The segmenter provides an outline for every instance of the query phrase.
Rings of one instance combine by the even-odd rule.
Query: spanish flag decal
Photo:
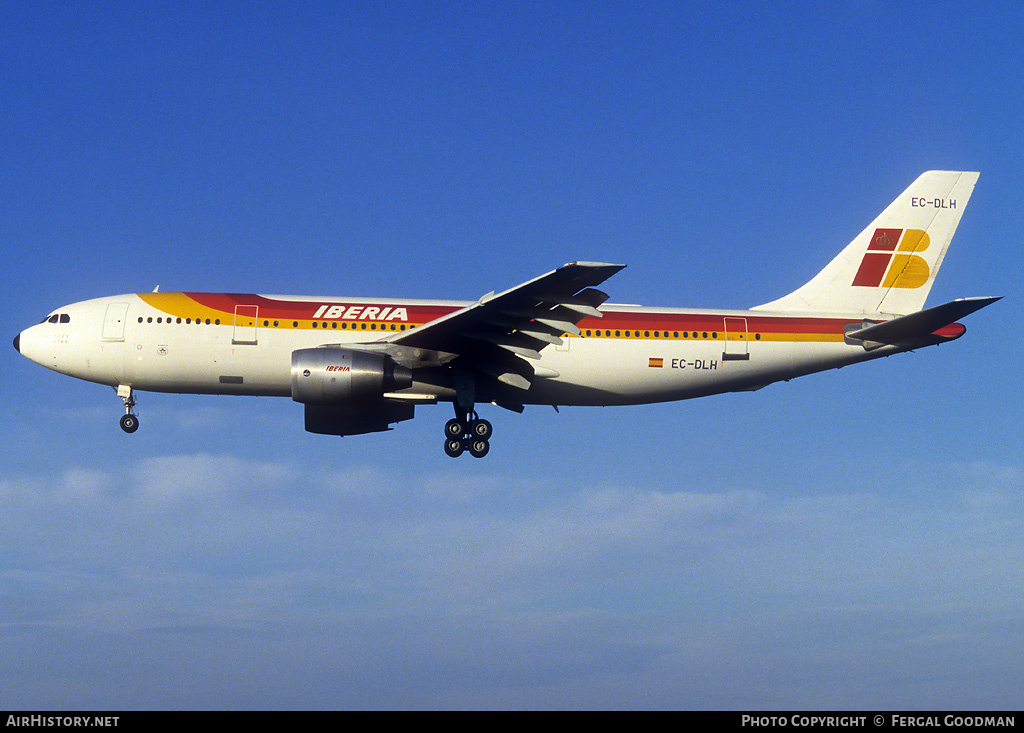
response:
[[[664,358],[657,358],[651,357],[648,364],[649,368],[663,368],[663,364]]]

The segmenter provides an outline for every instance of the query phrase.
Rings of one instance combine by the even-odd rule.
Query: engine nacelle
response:
[[[320,347],[292,351],[291,376],[291,392],[294,401],[309,404],[328,404],[353,403],[380,400],[384,393],[403,389],[412,385],[412,371],[398,364],[387,355],[353,349],[334,347]]]

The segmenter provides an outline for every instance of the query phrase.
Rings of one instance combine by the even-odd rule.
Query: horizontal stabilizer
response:
[[[928,340],[937,331],[976,311],[1002,298],[998,297],[979,297],[959,299],[943,304],[884,322],[872,324],[846,333],[846,338],[881,344],[903,344]]]

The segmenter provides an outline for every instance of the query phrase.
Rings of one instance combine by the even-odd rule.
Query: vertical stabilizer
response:
[[[908,314],[922,309],[979,175],[975,172],[930,171],[923,174],[893,202],[816,276],[801,288],[777,300],[758,306],[753,310],[819,312]]]

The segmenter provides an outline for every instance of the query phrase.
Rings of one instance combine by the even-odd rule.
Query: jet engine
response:
[[[385,393],[407,388],[412,385],[412,371],[385,354],[337,347],[321,347],[297,350],[292,353],[291,380],[293,400],[305,404],[305,429],[309,432],[334,435],[352,435],[389,430],[390,424],[414,417],[414,405],[390,401],[384,397]]]
[[[381,399],[384,393],[406,388],[412,386],[412,371],[398,364],[390,357],[384,354],[337,347],[321,347],[292,351],[291,376],[291,393],[294,401],[307,404],[333,404],[375,401]]]

